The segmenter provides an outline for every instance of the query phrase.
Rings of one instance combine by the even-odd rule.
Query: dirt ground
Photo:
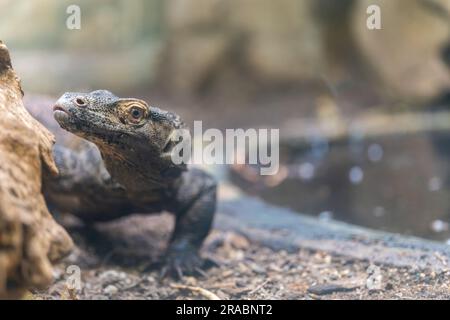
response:
[[[352,239],[353,228],[334,225],[327,226],[294,213],[283,213],[276,208],[270,208],[259,202],[244,200],[221,209],[228,208],[205,243],[202,254],[219,262],[219,267],[213,267],[205,271],[205,275],[184,278],[178,281],[171,279],[159,279],[159,269],[155,265],[163,254],[173,223],[168,215],[154,216],[133,216],[92,228],[82,227],[70,217],[59,217],[63,224],[69,231],[78,247],[55,271],[55,283],[45,290],[32,292],[27,298],[34,299],[209,299],[213,298],[230,299],[450,299],[450,272],[445,261],[445,268],[418,268],[419,261],[414,260],[423,254],[421,241],[412,241],[410,250],[396,249],[398,244],[392,242],[389,235],[387,241],[365,239],[365,231],[357,231],[354,241],[334,241],[343,238]],[[214,104],[206,99],[195,108],[182,102],[167,103],[171,108],[184,116],[188,122],[195,120],[195,115],[201,113],[207,127],[226,128],[230,122],[235,126],[249,127],[256,124],[260,126],[279,127],[288,119],[303,114],[300,109],[313,110],[314,100],[300,101],[291,97],[291,104],[284,104],[274,113],[270,107],[277,99],[258,102],[239,101],[232,107]],[[81,271],[81,290],[67,290],[67,280],[70,276],[67,267],[72,265],[79,267]],[[46,109],[55,99],[31,97],[34,115]],[[404,258],[405,266],[379,262],[375,265],[370,261],[370,256],[382,256],[381,260],[394,262],[406,252],[413,253],[414,259]],[[331,247],[332,251],[324,251],[302,248],[302,244],[313,242],[314,246]],[[287,250],[270,248],[262,244],[264,239],[276,244],[281,243]],[[234,106],[254,105],[259,107],[246,110],[246,117],[239,117],[242,111]],[[433,267],[436,261],[431,258],[435,245],[423,260]],[[151,104],[166,105],[164,98],[153,96]],[[250,230],[253,238],[243,236],[242,230]],[[403,239],[401,247],[409,247],[410,239]],[[368,259],[357,259],[354,255],[369,257]],[[385,247],[395,247],[385,254]],[[260,119],[270,119],[269,123],[264,123]],[[288,248],[291,242],[296,249]],[[217,116],[218,108],[222,113]]]
[[[369,262],[336,255],[331,255],[325,252],[302,249],[295,252],[275,251],[253,242],[235,232],[214,230],[209,237],[204,247],[203,254],[216,260],[220,266],[208,269],[203,276],[192,277],[186,276],[178,281],[171,279],[160,279],[158,270],[143,271],[148,265],[157,261],[169,233],[170,224],[168,216],[164,215],[160,218],[148,218],[134,217],[113,223],[94,232],[75,228],[71,229],[75,239],[80,245],[72,255],[56,268],[56,283],[46,290],[33,292],[28,298],[33,299],[245,299],[450,299],[450,271],[437,272],[405,267],[395,267],[387,265],[374,265]],[[74,264],[80,267],[82,278],[82,287],[80,291],[68,289],[66,267]],[[150,247],[148,252],[132,250],[129,246],[138,244]],[[105,241],[95,241],[95,248],[90,242],[98,231]],[[121,234],[120,229],[127,225],[126,231]],[[142,235],[143,229],[153,230]],[[112,251],[110,245],[116,247]]]

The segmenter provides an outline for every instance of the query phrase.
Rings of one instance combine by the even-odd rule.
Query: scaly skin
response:
[[[147,105],[144,101],[130,98],[122,99],[105,90],[100,90],[89,93],[65,93],[56,103],[54,109],[54,117],[62,128],[90,142],[84,142],[76,149],[56,144],[54,154],[60,173],[58,177],[45,182],[45,194],[50,207],[62,211],[68,211],[78,216],[87,223],[114,219],[128,214],[140,212],[156,213],[166,209],[176,215],[175,229],[167,249],[165,272],[179,276],[183,273],[194,274],[201,271],[203,263],[198,252],[211,227],[216,205],[216,184],[213,178],[203,171],[196,169],[187,170],[186,165],[176,165],[171,161],[170,152],[174,144],[170,139],[170,134],[176,129],[185,127],[178,115]]]

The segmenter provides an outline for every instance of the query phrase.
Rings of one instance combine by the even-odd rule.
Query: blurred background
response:
[[[230,180],[247,192],[279,205],[326,220],[337,219],[375,228],[446,241],[450,238],[450,166],[450,0],[133,0],[68,1],[64,0],[0,0],[0,37],[9,47],[31,109],[50,108],[50,102],[66,91],[86,91],[102,88],[109,89],[118,95],[140,97],[155,105],[178,112],[190,123],[194,120],[204,120],[204,127],[229,128],[279,128],[281,137],[281,167],[277,176],[261,177],[254,166],[233,166],[227,174]],[[66,27],[67,7],[74,4],[81,8],[81,30],[71,30]],[[373,4],[381,8],[381,30],[369,30],[366,25],[368,6]]]

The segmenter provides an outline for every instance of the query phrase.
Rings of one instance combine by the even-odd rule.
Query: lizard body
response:
[[[69,211],[88,223],[111,220],[131,213],[157,213],[163,210],[173,213],[176,218],[175,228],[165,256],[168,272],[179,275],[183,273],[195,273],[203,264],[198,252],[211,227],[216,205],[216,182],[210,175],[200,169],[189,169],[183,164],[178,165],[173,163],[169,155],[174,145],[170,138],[171,132],[185,126],[176,114],[150,106],[142,100],[131,98],[120,98],[105,90],[98,90],[90,93],[65,93],[54,105],[54,117],[61,128],[83,139],[77,148],[56,144],[54,148],[54,156],[61,175],[44,182],[46,197],[50,207],[62,211]]]

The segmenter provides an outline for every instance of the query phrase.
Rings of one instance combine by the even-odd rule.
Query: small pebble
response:
[[[320,285],[315,285],[310,287],[307,289],[308,293],[309,293],[317,295],[326,295],[331,294],[337,292],[348,292],[352,291],[356,289],[356,287],[352,288],[346,287],[340,285],[334,284],[318,284]]]
[[[103,290],[105,294],[109,295],[113,295],[117,293],[118,292],[118,288],[116,286],[112,285],[109,285]]]

